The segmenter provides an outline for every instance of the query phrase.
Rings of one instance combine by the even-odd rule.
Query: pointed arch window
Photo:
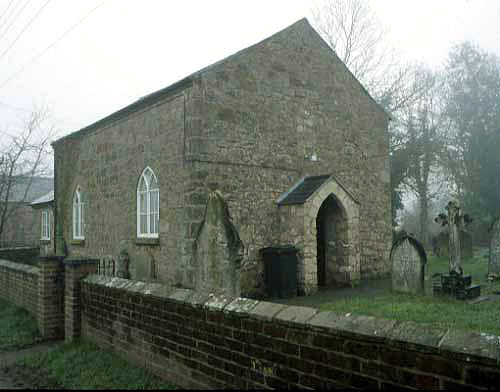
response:
[[[137,189],[137,236],[143,238],[158,238],[159,234],[159,189],[157,179],[151,168],[147,167],[140,176]]]
[[[73,197],[73,238],[77,240],[85,240],[84,229],[85,200],[84,194],[79,186],[77,188]]]

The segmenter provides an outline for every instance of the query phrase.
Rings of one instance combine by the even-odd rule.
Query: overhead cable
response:
[[[0,55],[0,61],[5,56],[20,38],[27,29],[31,26],[34,21],[41,13],[44,9],[50,2],[52,0],[47,0],[45,4],[40,8],[34,16],[25,26],[17,36],[8,48],[1,54]]]
[[[108,0],[104,0],[91,10],[83,17],[79,21],[73,25],[68,29],[60,36],[53,42],[43,50],[33,57],[11,76],[3,81],[0,85],[0,90],[9,82],[14,79],[32,64],[40,58],[53,47],[63,39],[71,32],[82,23]]]
[[[10,28],[19,17],[19,16],[24,10],[30,2],[32,0],[27,0],[22,7],[17,13],[11,20],[9,24],[7,21],[8,19],[4,22],[4,26],[6,26],[7,27],[3,30],[1,35],[0,36],[0,40],[6,35]]]
[[[14,1],[15,0],[11,0],[5,9],[0,16],[0,22],[6,13],[7,13]]]

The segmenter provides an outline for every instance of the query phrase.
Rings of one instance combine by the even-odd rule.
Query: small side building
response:
[[[31,205],[33,212],[33,225],[34,237],[39,245],[40,251],[40,255],[49,255],[54,254],[54,238],[55,234],[54,229],[54,191],[52,191],[47,194],[33,201]]]
[[[0,248],[37,247],[39,236],[34,226],[35,222],[31,205],[32,202],[53,190],[54,178],[38,177],[21,177],[13,180],[12,187],[8,196],[8,201],[6,206],[1,206],[7,208],[7,212],[2,233],[0,235]]]

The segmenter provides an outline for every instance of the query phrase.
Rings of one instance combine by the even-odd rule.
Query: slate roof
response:
[[[19,180],[13,187],[10,194],[9,202],[25,202],[29,203],[52,191],[54,187],[53,182],[53,178],[39,177],[35,177],[31,179],[27,177]],[[29,186],[28,192],[26,193],[26,197],[24,200],[24,195],[28,186]]]
[[[54,190],[53,190],[48,193],[35,200],[31,203],[32,206],[42,204],[49,203],[54,201]]]
[[[281,206],[284,205],[302,204],[306,202],[309,197],[330,178],[330,175],[323,175],[321,176],[312,176],[303,178],[296,184],[289,191],[283,195],[277,200],[277,204]]]

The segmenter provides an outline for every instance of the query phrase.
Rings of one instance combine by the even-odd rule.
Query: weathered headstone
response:
[[[203,293],[221,294],[231,296],[240,296],[240,267],[243,256],[243,244],[231,219],[227,205],[219,191],[214,191],[209,196],[206,208],[204,220],[201,225],[194,246],[194,254],[196,266],[196,290]]]
[[[417,240],[412,237],[407,235],[403,235],[396,240],[391,250],[392,276],[392,285],[393,291],[405,293],[420,294],[424,292],[425,267],[427,260],[426,254],[424,248]]]
[[[500,219],[497,219],[491,227],[490,234],[489,260],[488,271],[488,277],[491,279],[500,279]]]

